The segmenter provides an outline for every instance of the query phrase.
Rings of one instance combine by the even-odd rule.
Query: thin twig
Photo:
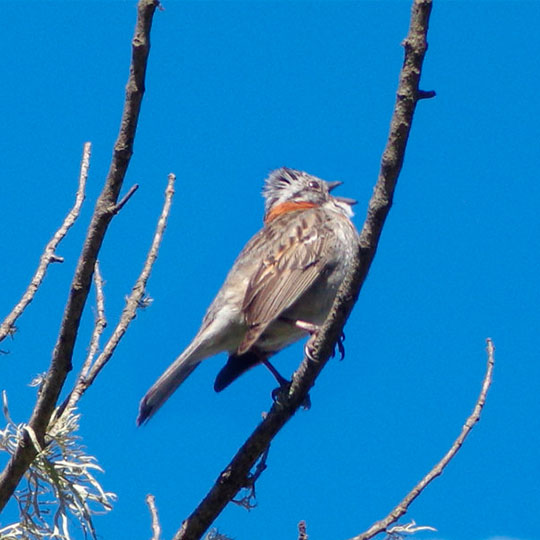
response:
[[[120,131],[114,149],[111,164],[104,187],[98,199],[71,285],[70,290],[59,333],[48,372],[40,391],[29,422],[29,426],[40,444],[44,444],[47,427],[68,373],[72,368],[72,357],[81,318],[91,284],[95,263],[110,222],[115,214],[114,210],[133,151],[133,146],[144,89],[145,74],[150,47],[149,38],[153,16],[157,5],[156,0],[140,0],[138,4],[138,14],[134,36],[132,42],[132,58],[126,92],[126,96]],[[28,437],[24,437],[0,476],[0,511],[4,508],[24,474],[36,456],[34,445],[30,444]]]
[[[18,303],[0,325],[0,343],[6,336],[14,334],[15,328],[15,322],[22,314],[26,308],[32,301],[37,291],[44,279],[49,264],[56,262],[63,262],[63,258],[56,255],[55,251],[61,241],[75,222],[79,216],[81,207],[85,197],[85,192],[91,153],[91,143],[88,142],[84,144],[79,176],[78,185],[74,205],[65,218],[61,226],[56,232],[46,246],[42,255],[35,273],[28,287]]]
[[[400,540],[406,536],[404,535],[412,535],[422,531],[438,532],[434,527],[428,526],[417,525],[415,521],[411,519],[411,522],[404,524],[400,525],[396,525],[386,530],[386,534],[385,539],[391,540],[393,539]]]
[[[125,196],[115,205],[114,210],[113,210],[115,214],[118,213],[134,194],[137,190],[138,190],[139,186],[138,184],[134,184],[129,190]]]
[[[365,532],[349,540],[367,540],[384,531],[393,523],[408,511],[409,506],[432,481],[443,472],[444,469],[459,450],[475,424],[479,421],[481,413],[485,403],[488,391],[492,381],[492,376],[494,364],[494,347],[491,339],[487,339],[487,367],[480,394],[472,413],[467,419],[460,434],[446,454],[432,469],[406,496],[385,518],[375,523]]]
[[[99,348],[99,342],[102,334],[107,325],[105,314],[104,294],[103,290],[104,284],[102,277],[98,260],[96,260],[93,279],[96,293],[96,317],[87,356],[81,369],[78,379],[85,378],[88,373]]]
[[[160,540],[161,530],[157,508],[155,502],[155,498],[152,494],[148,494],[145,499],[151,515],[151,522],[152,536],[150,540]]]
[[[98,261],[96,260],[93,279],[96,292],[96,317],[87,356],[80,371],[73,389],[51,418],[51,424],[67,411],[75,407],[76,403],[80,397],[80,394],[74,391],[78,385],[84,382],[93,363],[99,347],[99,341],[102,334],[107,325],[105,314],[104,294],[103,289],[104,285]]]
[[[341,335],[346,321],[355,303],[373,260],[384,223],[390,209],[397,180],[402,164],[416,104],[419,98],[419,81],[427,45],[426,38],[431,7],[431,0],[414,0],[409,31],[404,43],[405,57],[401,72],[387,146],[384,151],[379,176],[369,204],[368,214],[361,233],[359,251],[347,277],[340,288],[330,314],[317,336],[310,352],[317,361],[313,362],[305,357],[294,376],[289,392],[273,405],[267,416],[257,427],[218,478],[204,499],[182,525],[175,535],[173,540],[198,540],[246,482],[252,468],[274,437],[303,404],[318,375],[332,354],[334,347]]]
[[[134,285],[130,294],[126,299],[126,303],[119,321],[111,336],[95,361],[86,371],[79,376],[73,390],[61,407],[60,414],[66,409],[74,407],[84,393],[91,385],[99,373],[110,359],[132,320],[135,318],[137,309],[141,306],[149,277],[160,247],[170,211],[174,192],[175,175],[171,173],[168,177],[168,182],[165,192],[165,200],[156,228],[152,243],[141,272]]]
[[[246,483],[247,484],[242,487],[248,491],[241,499],[232,499],[232,502],[249,510],[250,510],[256,507],[256,494],[255,487],[258,480],[267,467],[266,464],[270,449],[270,445],[262,455],[255,467],[255,471],[249,476]]]
[[[307,527],[306,522],[303,520],[298,523],[298,540],[308,540]]]

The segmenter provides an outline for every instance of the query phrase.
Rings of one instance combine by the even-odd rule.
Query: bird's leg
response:
[[[288,392],[291,382],[282,376],[277,370],[269,361],[266,357],[262,362],[269,370],[273,374],[280,386],[272,391],[272,398],[274,401],[278,401],[281,393],[284,392]],[[309,394],[307,394],[302,406],[306,410],[311,407],[311,403]]]
[[[289,381],[280,374],[277,370],[270,362],[267,358],[263,358],[262,362],[274,376],[281,388],[282,387],[283,387],[290,384],[290,381]]]
[[[312,335],[319,331],[320,327],[321,326],[306,321],[296,320],[294,323],[297,327],[307,332]]]
[[[291,382],[282,376],[277,370],[270,362],[267,358],[263,358],[262,362],[274,376],[278,383],[279,387],[273,389],[271,394],[273,401],[278,402],[281,392],[288,392]]]

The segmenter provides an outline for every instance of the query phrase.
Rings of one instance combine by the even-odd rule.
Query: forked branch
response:
[[[157,0],[140,0],[138,6],[138,14],[134,37],[132,41],[132,58],[126,92],[126,96],[119,134],[115,144],[112,161],[104,187],[98,199],[71,285],[56,345],[54,349],[50,366],[38,396],[26,433],[33,433],[39,445],[44,446],[47,427],[68,373],[72,368],[72,356],[82,314],[87,299],[98,254],[110,222],[117,210],[117,203],[124,179],[133,151],[133,146],[144,89],[145,74],[150,47],[149,38],[153,15],[158,4]],[[0,476],[0,511],[4,508],[19,482],[39,451],[27,435],[21,442]]]
[[[166,226],[171,207],[174,192],[175,174],[169,174],[167,187],[165,191],[165,201],[156,228],[152,243],[143,266],[142,270],[126,300],[126,304],[117,325],[102,351],[95,360],[93,356],[89,355],[77,379],[74,388],[60,409],[59,415],[65,410],[75,406],[80,398],[91,385],[99,373],[110,359],[132,320],[135,318],[137,309],[143,305],[147,282],[158,253]],[[94,332],[94,336],[101,320],[100,311],[100,285],[98,280],[96,285],[98,304],[98,315]]]

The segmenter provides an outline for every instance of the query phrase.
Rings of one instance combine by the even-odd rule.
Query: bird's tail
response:
[[[137,420],[137,425],[139,426],[149,420],[193,371],[207,355],[199,353],[200,349],[192,344],[177,358],[150,388],[142,399],[139,406],[139,414]]]

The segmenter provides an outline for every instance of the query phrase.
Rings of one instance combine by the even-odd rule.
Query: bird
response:
[[[314,335],[329,313],[339,287],[358,248],[359,235],[351,220],[355,200],[330,194],[342,181],[329,182],[297,169],[282,167],[271,172],[265,181],[263,192],[265,207],[263,228],[251,238],[237,257],[222,286],[206,312],[196,336],[186,348],[149,389],[140,402],[137,426],[147,422],[204,359],[222,352],[228,352],[228,360],[217,376],[214,385],[215,392],[221,391],[249,369],[259,364],[266,365],[281,385],[286,382],[269,361],[270,357],[289,345],[308,335]]]

